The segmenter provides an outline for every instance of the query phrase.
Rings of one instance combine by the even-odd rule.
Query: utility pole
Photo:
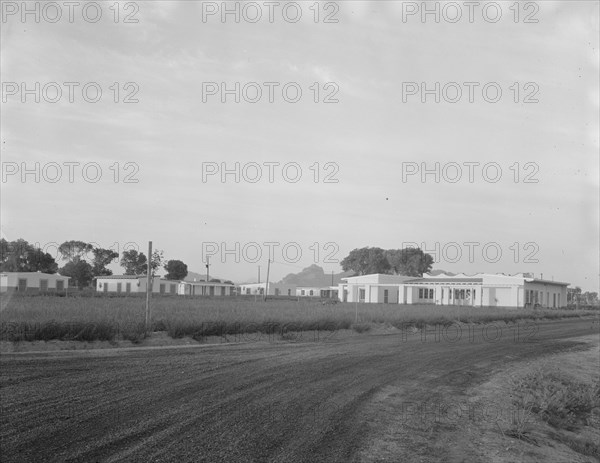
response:
[[[147,277],[146,300],[145,323],[146,332],[148,332],[150,328],[150,296],[152,288],[151,289],[152,281],[151,271],[152,249],[152,241],[149,241],[148,246],[147,272]]]
[[[206,273],[207,277],[206,278],[207,284],[209,281],[209,266],[210,268],[209,257],[211,256],[207,256],[207,259],[205,267],[206,267]]]
[[[268,260],[267,275],[266,279],[265,292],[264,301],[268,300],[267,299],[268,291],[269,280],[270,262],[270,257]]]
[[[260,283],[260,264],[258,267],[258,283]]]

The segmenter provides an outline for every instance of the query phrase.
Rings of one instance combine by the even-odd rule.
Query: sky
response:
[[[339,263],[352,249],[371,246],[392,249],[417,245],[434,256],[434,268],[469,274],[525,272],[599,291],[599,2],[587,1],[521,3],[483,2],[472,11],[462,2],[278,2],[274,7],[265,2],[114,1],[69,5],[64,2],[2,2],[1,45],[1,233],[6,240],[23,238],[56,255],[56,243],[78,239],[120,252],[134,247],[146,253],[149,240],[169,259],[183,260],[191,271],[204,272],[208,257],[211,275],[242,282],[257,281],[259,265],[264,281],[269,258],[272,282],[315,263],[329,273],[342,271]]]

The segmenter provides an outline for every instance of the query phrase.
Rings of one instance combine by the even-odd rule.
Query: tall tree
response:
[[[63,260],[70,261],[89,260],[89,253],[95,248],[90,244],[82,241],[72,240],[63,243],[59,246],[58,250],[61,255]]]
[[[125,275],[147,275],[147,258],[145,254],[134,249],[123,252],[123,256],[119,264],[125,269]],[[162,250],[157,250],[152,253],[152,258],[150,264],[151,270],[151,274],[154,275],[161,265],[164,259],[164,254]]]
[[[401,275],[420,277],[425,273],[430,271],[434,262],[433,257],[429,254],[424,253],[420,248],[406,248],[404,249],[386,250],[385,255],[390,265],[391,271],[396,274]]]
[[[186,264],[179,260],[169,260],[164,267],[167,272],[166,279],[173,280],[183,280],[187,276],[188,272],[188,268]]]
[[[134,249],[123,252],[120,264],[125,270],[125,275],[138,275],[145,274],[147,265],[147,259],[145,255],[141,253]]]
[[[93,255],[94,255],[92,267],[92,272],[95,277],[100,276],[112,275],[112,271],[106,268],[106,266],[111,264],[115,259],[118,259],[119,255],[118,253],[110,249],[94,248],[93,251]]]
[[[53,258],[49,253],[45,253],[40,249],[32,245],[25,240],[20,239],[10,242],[4,239],[0,239],[0,271],[13,272],[34,272],[38,271],[51,274],[58,270],[58,266]]]
[[[389,273],[391,268],[389,263],[385,256],[384,250],[376,247],[366,247],[352,250],[340,263],[344,271],[353,271],[357,275],[362,275],[376,273]]]
[[[68,261],[58,272],[62,275],[70,277],[77,287],[82,288],[89,286],[92,281],[94,276],[92,270],[92,266],[84,260]]]

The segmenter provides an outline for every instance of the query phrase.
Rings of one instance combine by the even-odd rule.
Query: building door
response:
[[[126,284],[126,293],[130,293],[131,291],[131,283],[129,282],[127,283]]]
[[[210,286],[210,296],[214,296],[215,288],[214,286]]]
[[[349,290],[345,289],[343,291],[343,302],[347,302],[348,296],[348,291]]]
[[[23,292],[27,290],[27,279],[18,279],[18,291]]]
[[[384,303],[388,304],[388,291],[386,288],[384,291]]]
[[[108,292],[108,282],[105,282],[103,285],[103,292],[106,293]]]
[[[40,291],[47,291],[48,289],[48,280],[46,279],[41,279],[40,282]]]
[[[160,284],[159,290],[161,295],[165,293],[165,284],[163,283],[164,284]]]
[[[364,288],[360,288],[359,291],[359,302],[365,302],[365,290]]]
[[[56,287],[57,291],[62,291],[64,288],[64,282],[61,280],[57,280],[56,283]]]
[[[123,283],[119,282],[117,284],[117,293],[121,293],[122,291],[122,284]]]
[[[225,287],[221,287],[221,296],[225,296],[226,294],[226,289]]]

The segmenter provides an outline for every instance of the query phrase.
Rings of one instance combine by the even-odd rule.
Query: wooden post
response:
[[[268,260],[267,274],[266,279],[265,292],[264,301],[268,300],[267,299],[268,291],[269,279],[270,261],[270,257]]]
[[[146,299],[145,322],[145,327],[147,333],[150,328],[150,298],[152,279],[151,270],[152,248],[152,241],[149,241],[148,246],[147,271],[147,278]]]

